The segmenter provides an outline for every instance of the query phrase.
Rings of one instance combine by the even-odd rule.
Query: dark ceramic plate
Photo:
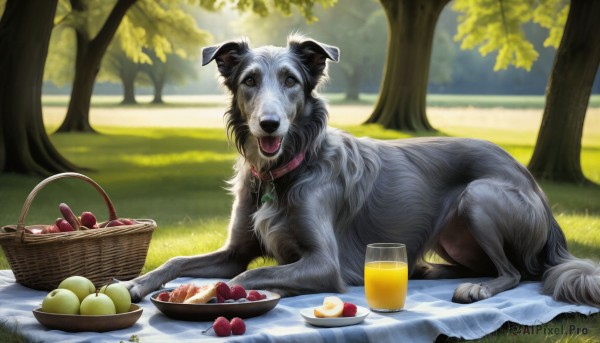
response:
[[[43,325],[49,328],[72,332],[104,332],[127,328],[135,324],[142,314],[143,310],[138,305],[132,304],[130,308],[129,312],[112,315],[98,315],[94,316],[88,315],[75,315],[59,314],[44,312],[39,308],[34,309],[33,313],[36,319]]]
[[[171,292],[174,288],[170,289],[163,289],[152,294],[150,298],[152,302],[163,314],[174,319],[190,321],[211,321],[222,315],[229,319],[235,317],[246,318],[258,316],[268,312],[276,306],[280,299],[280,295],[269,291],[258,290],[258,292],[267,296],[266,299],[241,303],[220,303],[198,304],[193,304],[173,303],[156,300],[159,294],[166,291]]]

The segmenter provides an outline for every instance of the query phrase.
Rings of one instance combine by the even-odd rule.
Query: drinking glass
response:
[[[364,284],[367,303],[373,311],[382,312],[396,312],[402,310],[404,306],[407,293],[408,279],[408,270],[406,248],[405,244],[393,243],[374,243],[367,245],[365,259]]]

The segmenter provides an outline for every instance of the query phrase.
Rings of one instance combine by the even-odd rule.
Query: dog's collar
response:
[[[294,170],[299,167],[305,158],[304,153],[297,153],[292,160],[283,166],[269,171],[265,173],[260,173],[253,167],[255,166],[250,165],[250,169],[253,175],[258,178],[264,181],[271,181],[277,179]]]

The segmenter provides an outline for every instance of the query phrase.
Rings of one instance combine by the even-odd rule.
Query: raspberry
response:
[[[235,317],[230,321],[231,326],[231,330],[234,335],[241,335],[245,333],[246,329],[246,328],[245,324],[243,320],[237,317]]]
[[[346,302],[344,302],[343,307],[342,316],[345,317],[353,317],[355,316],[357,312],[357,308],[355,304]]]
[[[260,299],[263,300],[267,298],[267,295],[265,294],[260,294]]]
[[[224,317],[219,317],[214,321],[213,326],[213,331],[214,329],[216,335],[220,337],[230,336],[231,332],[231,325],[229,321]]]
[[[247,300],[250,301],[254,301],[261,300],[261,295],[258,291],[254,290],[252,290],[248,292],[247,296]]]
[[[237,300],[241,298],[246,298],[247,296],[245,289],[240,285],[236,285],[232,286],[230,290],[231,290],[230,298],[234,300]]]
[[[216,290],[217,298],[219,298],[219,297],[223,299],[223,301],[232,298],[231,297],[231,291],[229,287],[226,283],[222,282],[217,282],[216,285]],[[223,302],[221,301],[219,301],[219,302]]]
[[[169,292],[165,291],[166,292],[162,292],[157,296],[157,300],[161,301],[168,302],[170,296]]]

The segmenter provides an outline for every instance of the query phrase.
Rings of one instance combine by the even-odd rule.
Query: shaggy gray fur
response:
[[[224,84],[232,94],[231,106],[226,114],[229,135],[240,152],[230,190],[235,195],[227,242],[219,250],[205,255],[173,258],[157,269],[128,283],[133,299],[137,300],[166,282],[180,276],[222,278],[233,278],[230,284],[240,284],[250,289],[269,289],[285,296],[317,292],[342,292],[347,285],[362,285],[365,245],[375,242],[400,242],[407,244],[410,274],[414,278],[446,278],[493,275],[494,279],[478,284],[462,284],[455,291],[453,301],[466,303],[481,300],[516,286],[523,279],[539,279],[544,275],[544,291],[558,299],[600,306],[599,281],[600,273],[597,265],[571,257],[568,253],[564,236],[550,212],[545,195],[525,168],[498,146],[482,140],[451,138],[422,138],[385,141],[354,137],[341,131],[327,128],[327,106],[314,90],[326,77],[326,60],[338,61],[338,48],[295,36],[291,37],[286,48],[268,47],[250,49],[246,41],[234,41],[203,49],[203,63],[216,62]],[[268,181],[253,189],[256,180],[250,171],[251,166],[264,173],[287,163],[300,151],[306,158],[300,167],[273,181],[277,200],[261,204],[260,197],[271,187]],[[277,266],[246,270],[249,262],[260,256],[271,256],[278,262]],[[423,255],[435,251],[449,263],[436,265],[424,262]]]

